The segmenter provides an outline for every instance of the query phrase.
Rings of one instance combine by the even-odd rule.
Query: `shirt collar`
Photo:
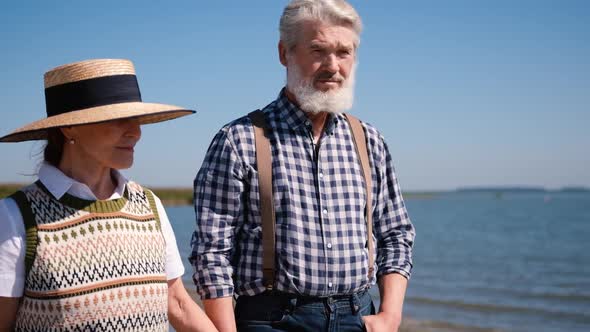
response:
[[[289,128],[297,129],[302,126],[304,126],[311,130],[311,123],[303,110],[302,110],[288,99],[285,90],[287,88],[283,88],[280,92],[275,102],[277,108],[276,119],[279,123],[285,121]],[[326,131],[332,131],[340,116],[343,116],[340,114],[329,114],[328,123],[326,127]]]
[[[69,177],[57,168],[45,162],[43,162],[39,170],[39,179],[43,184],[55,198],[59,199],[66,193],[79,198],[87,200],[98,200],[94,194],[86,184],[77,181]],[[124,193],[126,185],[128,181],[119,171],[113,169],[112,172],[117,182],[117,186],[112,194],[109,198],[109,200],[121,198]]]

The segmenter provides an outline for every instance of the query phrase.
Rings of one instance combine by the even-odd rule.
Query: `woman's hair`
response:
[[[281,17],[279,26],[280,34],[280,40],[285,44],[286,48],[290,50],[296,45],[298,38],[298,33],[300,32],[302,23],[308,21],[315,21],[322,22],[334,25],[346,26],[352,29],[357,35],[357,39],[354,44],[355,48],[358,47],[362,25],[360,17],[354,8],[344,0],[293,0],[286,6]]]
[[[58,167],[61,160],[63,154],[63,150],[65,142],[65,137],[60,129],[61,128],[51,128],[47,130],[47,143],[44,149],[44,161],[52,165],[53,166]]]

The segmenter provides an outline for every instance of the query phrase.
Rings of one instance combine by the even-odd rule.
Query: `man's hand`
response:
[[[168,281],[168,313],[169,321],[176,331],[212,332],[217,330],[213,324],[201,309],[193,300],[187,292],[182,282],[181,278],[176,278]]]
[[[401,317],[396,317],[393,315],[384,312],[380,312],[379,314],[373,315],[364,316],[363,318],[366,328],[367,332],[397,332],[399,327],[401,323]]]
[[[234,316],[233,303],[233,297],[222,297],[224,298],[206,299],[203,300],[204,308],[207,315],[213,323],[217,329],[221,332],[236,332],[237,329]]]
[[[377,314],[362,317],[368,332],[380,332],[384,331],[391,332],[397,332],[401,323],[403,302],[407,285],[407,279],[402,275],[395,273],[384,275],[379,278],[379,284],[381,299],[380,312]]]

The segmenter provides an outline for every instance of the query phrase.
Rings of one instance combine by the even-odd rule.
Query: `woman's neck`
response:
[[[116,180],[112,175],[111,168],[105,167],[94,162],[85,162],[79,158],[68,158],[65,153],[58,168],[69,177],[88,186],[97,199],[102,200],[110,198],[115,190],[117,185]]]

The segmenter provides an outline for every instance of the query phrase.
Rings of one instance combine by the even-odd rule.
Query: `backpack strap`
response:
[[[25,256],[25,280],[27,279],[36,256],[36,252],[38,243],[37,226],[35,218],[31,208],[31,205],[25,193],[21,190],[19,190],[8,197],[15,201],[20,211],[24,224],[26,237],[25,240],[26,245]]]
[[[365,214],[367,226],[367,240],[369,267],[368,272],[369,280],[372,276],[374,271],[374,253],[373,234],[372,209],[372,179],[365,134],[362,126],[359,120],[355,117],[349,114],[344,114],[349,124],[358,157],[359,157],[366,187],[366,210]]]
[[[264,114],[260,109],[252,112],[248,115],[253,124],[255,135],[256,161],[257,165],[259,189],[259,196],[262,225],[263,265],[263,282],[266,288],[270,290],[274,288],[275,276],[275,210],[273,197],[272,174],[272,163],[270,142],[268,136],[270,127],[269,127]]]

